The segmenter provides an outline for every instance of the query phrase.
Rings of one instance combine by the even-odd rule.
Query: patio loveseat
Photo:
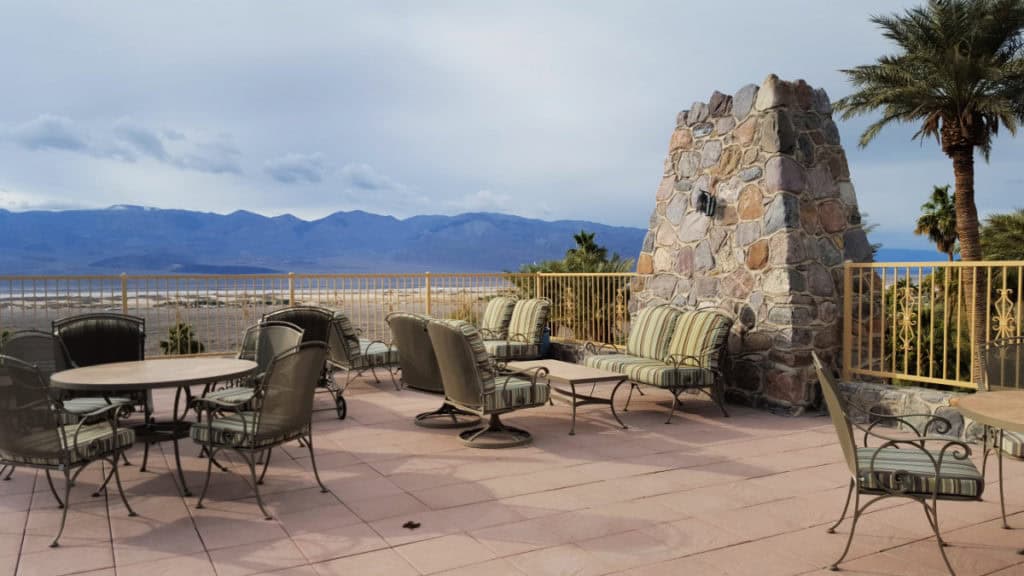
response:
[[[721,368],[725,353],[728,335],[733,323],[731,318],[713,310],[689,311],[670,305],[659,305],[644,308],[633,319],[624,353],[616,348],[612,354],[593,353],[584,357],[584,365],[626,375],[634,385],[645,385],[665,389],[673,394],[673,405],[666,423],[669,423],[680,403],[679,395],[686,391],[698,391],[706,393],[720,408],[724,416],[728,416],[724,403],[724,384]],[[592,352],[601,351],[589,346]]]

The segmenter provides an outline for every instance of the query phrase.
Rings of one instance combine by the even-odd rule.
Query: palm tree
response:
[[[1024,209],[1019,209],[1013,212],[1005,214],[996,214],[988,217],[981,230],[981,240],[987,259],[1000,260],[1024,260]]]
[[[844,119],[881,110],[882,116],[863,132],[859,144],[864,147],[885,127],[894,122],[920,124],[914,139],[934,137],[954,165],[957,229],[963,261],[982,259],[977,210],[974,197],[974,150],[978,149],[987,161],[993,140],[1001,125],[1014,135],[1018,122],[1024,121],[1024,50],[1022,40],[1024,25],[1024,0],[930,0],[926,6],[910,9],[900,15],[871,17],[885,36],[897,44],[898,53],[880,57],[875,63],[842,70],[857,90],[834,105]],[[985,334],[985,289],[976,290],[973,299],[973,325],[976,334]],[[973,355],[975,379],[980,382],[983,338],[977,338]],[[973,275],[966,269],[963,279],[969,287],[973,284]]]
[[[950,195],[948,186],[934,186],[930,200],[921,206],[922,214],[917,220],[914,233],[918,235],[926,235],[931,242],[935,244],[938,251],[947,255],[950,262],[954,261],[954,255],[957,239],[957,222],[954,195]]]

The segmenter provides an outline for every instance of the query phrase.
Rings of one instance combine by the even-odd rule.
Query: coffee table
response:
[[[547,369],[547,377],[550,383],[562,385],[564,387],[551,386],[552,390],[569,397],[572,408],[572,421],[569,435],[575,435],[576,410],[578,406],[593,404],[603,404],[608,405],[614,418],[623,429],[627,428],[616,413],[614,406],[614,397],[620,386],[628,381],[627,375],[557,360],[535,360],[533,361],[514,361],[507,364],[508,369],[515,371],[523,371],[543,367]],[[597,384],[615,382],[615,386],[608,398],[595,396]],[[577,393],[577,386],[588,385],[592,386],[589,394]],[[567,384],[570,389],[564,389]]]
[[[171,422],[156,422],[149,416],[152,407],[147,406],[145,423],[135,428],[137,437],[145,443],[147,451],[150,444],[168,441],[173,441],[178,475],[184,496],[192,495],[185,482],[177,440],[188,436],[191,423],[184,420],[190,408],[192,394],[190,387],[196,385],[210,386],[215,383],[247,377],[257,370],[256,362],[229,358],[201,357],[178,357],[171,358],[102,364],[56,372],[50,378],[51,386],[60,389],[90,393],[97,396],[112,395],[129,391],[147,391],[170,388],[177,388]],[[186,402],[181,402],[183,394]]]
[[[979,392],[972,395],[958,398],[955,405],[963,416],[971,418],[985,426],[986,433],[984,458],[987,457],[988,446],[987,438],[989,428],[997,430],[995,449],[997,456],[1000,492],[1000,501],[1004,528],[1009,528],[1006,519],[1003,480],[1003,457],[1002,444],[1004,431],[1024,433],[1024,390],[1007,390],[1003,391]]]

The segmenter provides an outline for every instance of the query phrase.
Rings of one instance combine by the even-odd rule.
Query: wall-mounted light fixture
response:
[[[711,195],[705,190],[701,190],[697,199],[697,207],[698,211],[709,217],[713,217],[717,207],[717,201],[716,197]]]

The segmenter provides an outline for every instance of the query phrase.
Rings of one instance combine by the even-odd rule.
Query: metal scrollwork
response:
[[[1010,297],[1013,291],[1012,289],[1005,288],[997,290],[999,297],[994,304],[996,314],[993,319],[994,321],[995,339],[1001,339],[1008,338],[1015,335],[1016,327],[1016,321],[1014,317],[1014,304]]]
[[[898,327],[898,335],[901,346],[905,353],[910,353],[914,347],[915,333],[915,327],[917,323],[916,312],[917,291],[915,287],[908,284],[906,288],[897,292],[899,298]]]

